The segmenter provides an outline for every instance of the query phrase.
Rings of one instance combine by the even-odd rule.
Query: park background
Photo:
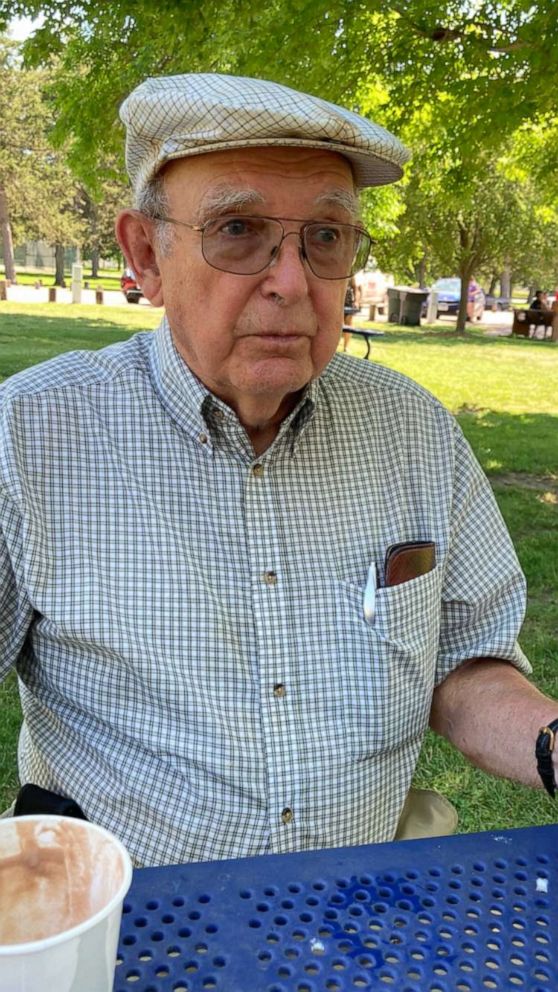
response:
[[[558,58],[558,24],[554,3],[490,2],[328,2],[324,0],[274,0],[259,6],[241,0],[145,3],[0,2],[0,221],[5,278],[20,283],[35,279],[35,272],[18,269],[12,248],[41,240],[52,246],[59,264],[50,281],[68,279],[69,254],[78,252],[91,285],[115,286],[121,261],[113,235],[113,215],[131,201],[123,165],[123,132],[118,119],[119,102],[146,76],[189,71],[220,71],[274,79],[366,113],[395,132],[414,155],[400,184],[364,193],[364,221],[377,241],[374,262],[401,283],[424,287],[440,276],[459,275],[464,288],[473,275],[488,289],[523,301],[532,289],[558,285],[558,121],[555,80]],[[486,335],[484,326],[466,330],[465,295],[456,321],[413,329],[391,326],[373,344],[373,359],[409,374],[435,393],[456,414],[490,480],[513,537],[529,583],[528,611],[522,638],[539,686],[558,698],[558,441],[558,346],[553,342]],[[97,348],[157,324],[161,314],[149,307],[99,307],[28,304],[0,301],[0,379],[68,349]],[[429,734],[421,756],[416,783],[440,789],[457,805],[463,830],[500,828],[555,821],[554,805],[544,794],[492,779],[467,765],[446,743]],[[15,757],[20,715],[13,675],[0,688],[0,808],[12,800],[17,787]],[[23,44],[15,42],[8,29],[18,17],[30,18],[30,30]],[[354,355],[363,356],[363,342],[355,338],[349,347]],[[108,259],[115,269],[102,271],[100,260]]]

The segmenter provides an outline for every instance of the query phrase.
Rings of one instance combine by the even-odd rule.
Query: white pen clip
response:
[[[376,607],[377,572],[376,563],[372,562],[369,567],[363,602],[363,608],[365,620],[368,624],[373,625],[375,617]]]

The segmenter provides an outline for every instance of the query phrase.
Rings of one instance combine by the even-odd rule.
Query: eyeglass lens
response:
[[[240,274],[256,274],[268,266],[277,253],[285,232],[281,223],[275,219],[253,216],[229,215],[210,222],[203,229],[202,251],[207,262],[214,267],[224,271]],[[322,222],[304,224],[301,230],[303,251],[312,272],[319,277],[327,279],[341,279],[362,268],[366,262],[370,248],[370,239],[366,233],[351,225]]]

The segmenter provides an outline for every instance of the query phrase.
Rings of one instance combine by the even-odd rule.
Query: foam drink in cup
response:
[[[0,820],[0,992],[35,992],[39,989],[51,989],[55,992],[112,992],[115,962],[123,900],[131,881],[132,868],[129,856],[122,844],[105,829],[85,821],[66,817],[37,815]]]

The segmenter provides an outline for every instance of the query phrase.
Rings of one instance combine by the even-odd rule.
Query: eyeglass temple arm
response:
[[[164,215],[158,215],[156,216],[151,216],[149,219],[163,222],[170,223],[190,229],[195,231],[202,232],[204,229],[205,225],[194,225],[168,217]]]

